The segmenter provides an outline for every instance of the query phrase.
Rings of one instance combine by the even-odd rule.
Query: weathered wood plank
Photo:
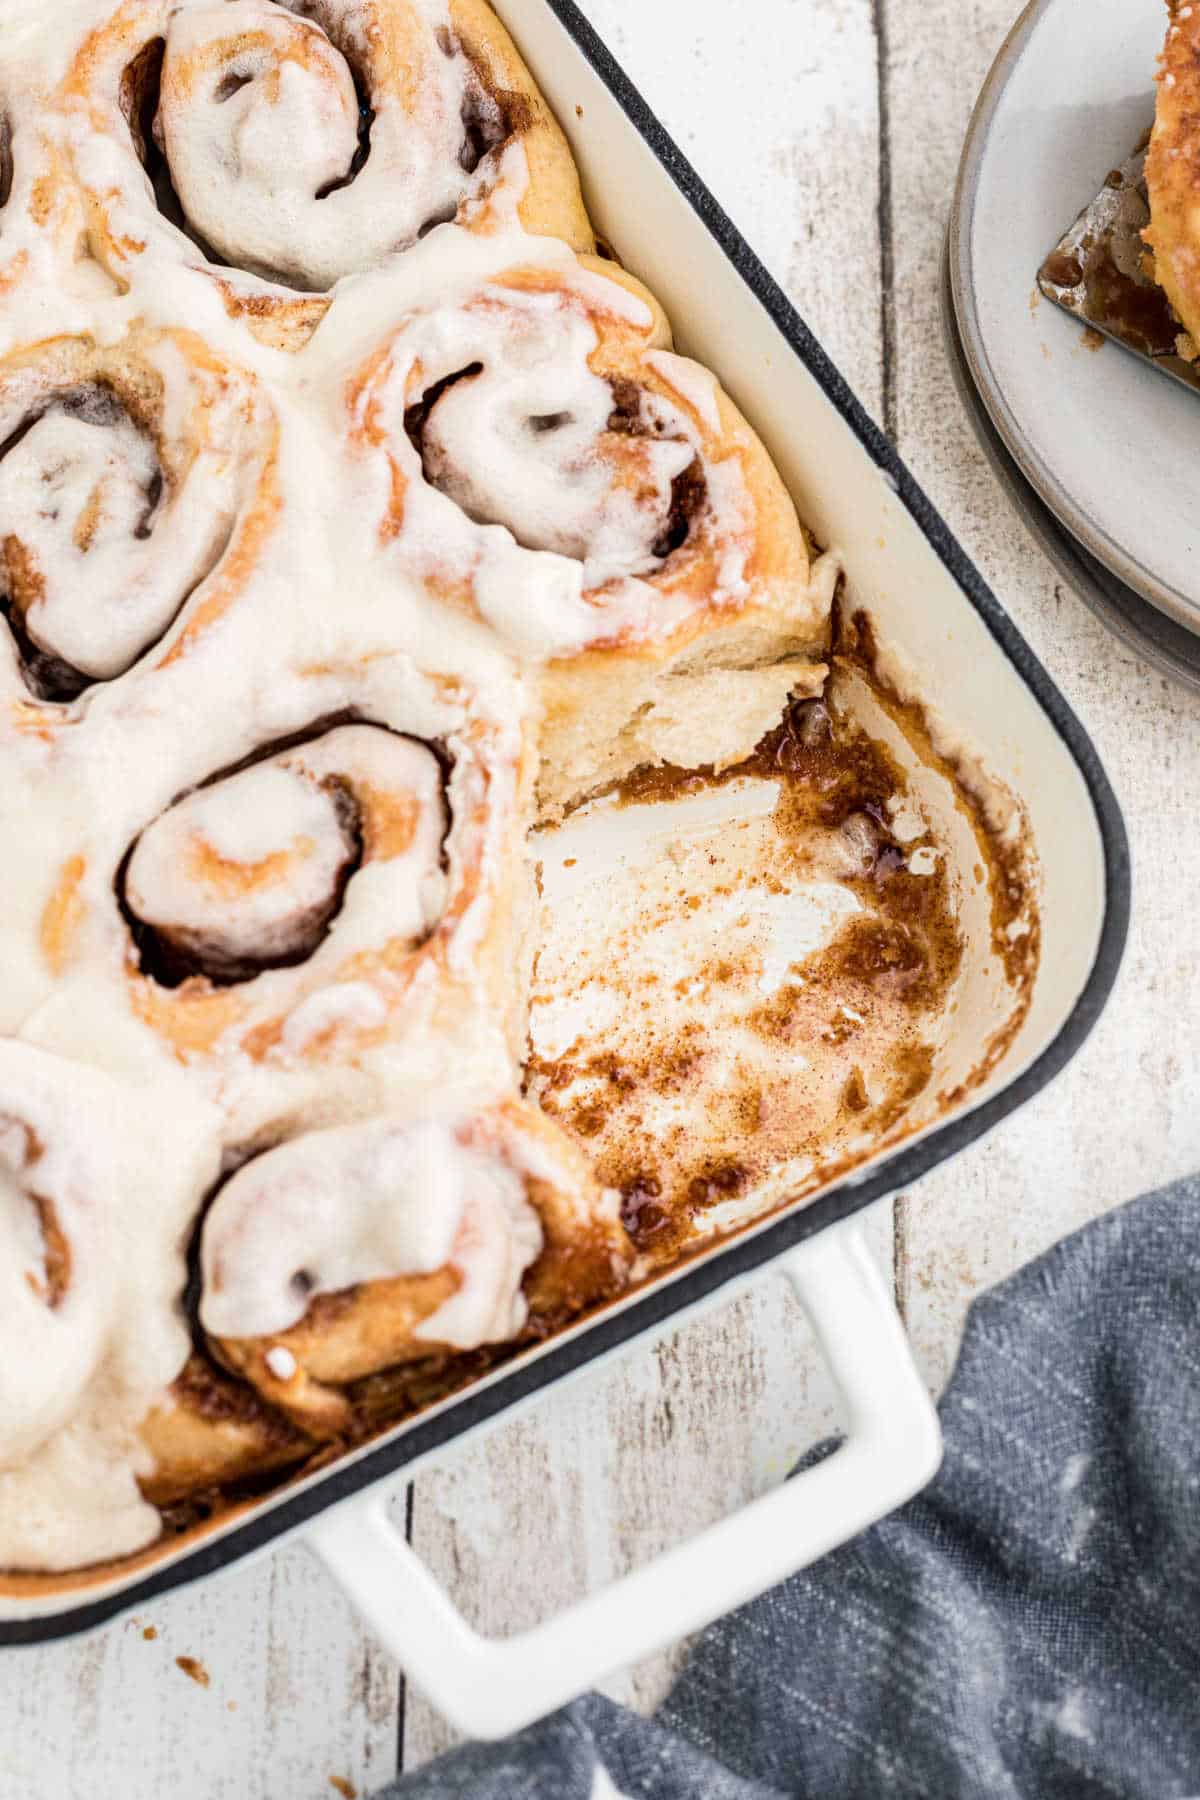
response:
[[[82,1641],[5,1654],[0,1704],[0,1792],[25,1800],[97,1800],[116,1793],[129,1800],[169,1794],[192,1800],[331,1800],[330,1776],[339,1776],[364,1794],[386,1782],[396,1769],[398,1671],[365,1633],[323,1571],[306,1551],[298,1547],[149,1604],[144,1611]],[[193,1660],[206,1686],[177,1666],[177,1657]]]

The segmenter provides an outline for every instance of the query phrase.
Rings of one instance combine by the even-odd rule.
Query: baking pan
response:
[[[677,325],[680,347],[711,364],[765,439],[812,530],[844,555],[850,596],[920,677],[922,700],[942,719],[965,730],[990,772],[1020,796],[1041,864],[1042,958],[1025,1020],[986,1080],[958,1108],[819,1192],[743,1230],[345,1458],[212,1525],[200,1541],[165,1542],[126,1564],[66,1578],[10,1577],[0,1582],[0,1643],[31,1643],[93,1627],[159,1593],[303,1533],[417,1682],[462,1731],[498,1736],[785,1577],[900,1504],[931,1477],[941,1452],[936,1417],[884,1285],[865,1252],[852,1218],[971,1143],[1046,1085],[1078,1049],[1099,1016],[1117,972],[1129,915],[1128,845],[1118,806],[1087,734],[903,464],[570,0],[499,0],[495,3],[572,140],[596,227],[655,289]],[[838,1453],[681,1547],[523,1636],[493,1644],[473,1633],[386,1517],[386,1494],[439,1451],[586,1366],[681,1317],[773,1262],[794,1280],[847,1403],[847,1438]]]

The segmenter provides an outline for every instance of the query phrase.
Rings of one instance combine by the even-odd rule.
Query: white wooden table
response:
[[[1135,924],[1121,985],[1100,1027],[1066,1075],[1021,1114],[872,1222],[873,1245],[889,1269],[931,1387],[945,1380],[970,1296],[1100,1211],[1200,1163],[1200,921],[1200,702],[1130,658],[1059,583],[1008,507],[974,443],[952,388],[938,318],[938,257],[959,147],[974,95],[1016,8],[1013,0],[583,0],[600,31],[909,460],[1092,731],[1126,808],[1136,861]],[[85,1641],[4,1656],[0,1688],[0,1793],[10,1800],[326,1800],[337,1791],[367,1793],[445,1746],[448,1733],[366,1636],[329,1580],[301,1548],[162,1600]],[[575,1386],[415,1483],[413,1538],[474,1620],[494,1631],[522,1626],[772,1485],[833,1418],[829,1389],[794,1301],[769,1274],[746,1296]],[[613,1684],[613,1693],[652,1706],[678,1664],[678,1650]],[[175,1663],[196,1657],[211,1679],[202,1687]]]

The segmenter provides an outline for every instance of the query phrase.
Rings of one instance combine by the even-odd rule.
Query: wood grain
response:
[[[1191,818],[1200,784],[1200,703],[1135,662],[1057,581],[998,489],[962,417],[942,348],[936,269],[962,133],[979,83],[1014,13],[1013,0],[766,0],[749,6],[585,0],[585,8],[705,179],[790,293],[867,404],[899,437],[902,450],[1093,732],[1127,809],[1138,875],[1134,934],[1120,989],[1097,1033],[1065,1076],[989,1140],[933,1175],[898,1208],[896,1277],[920,1359],[935,1388],[946,1376],[969,1297],[1099,1210],[1200,1162],[1200,1115],[1183,1076],[1200,1063],[1195,895],[1200,889],[1200,838]],[[338,1593],[301,1549],[166,1599],[84,1642],[6,1655],[0,1705],[0,1793],[65,1799],[328,1800],[334,1774],[366,1794],[394,1772],[400,1738],[410,1768],[447,1743],[446,1731],[363,1634]],[[516,1629],[637,1563],[770,1485],[833,1420],[832,1396],[794,1300],[769,1276],[744,1295],[572,1387],[419,1480],[412,1507],[415,1542],[472,1618],[496,1633]],[[651,1706],[678,1662],[678,1650],[613,1683],[613,1692]],[[894,1231],[886,1208],[871,1224],[875,1253],[890,1266]],[[199,1658],[211,1679],[201,1688],[175,1664],[177,1655]]]

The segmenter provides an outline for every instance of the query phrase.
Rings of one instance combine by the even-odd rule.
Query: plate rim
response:
[[[1128,617],[1117,600],[1109,595],[1088,564],[1094,562],[1099,573],[1120,584],[1117,574],[1092,558],[1025,479],[995,429],[971,375],[956,318],[951,291],[948,235],[943,250],[941,274],[941,313],[951,374],[969,425],[1010,506],[1056,572],[1105,629],[1132,655],[1190,691],[1200,693],[1200,638],[1144,600],[1143,595],[1123,584],[1136,613]],[[1139,629],[1138,616],[1148,613],[1150,620],[1159,619],[1168,631],[1187,639],[1188,650],[1176,648]]]
[[[947,255],[951,295],[963,356],[976,389],[992,423],[1021,475],[1059,522],[1089,554],[1134,593],[1193,635],[1200,634],[1200,595],[1194,600],[1154,574],[1074,500],[1052,469],[1032,447],[997,380],[984,343],[976,302],[975,273],[971,245],[980,174],[995,119],[1013,72],[1043,16],[1063,0],[1028,0],[1002,41],[972,109],[959,162],[947,229]]]

